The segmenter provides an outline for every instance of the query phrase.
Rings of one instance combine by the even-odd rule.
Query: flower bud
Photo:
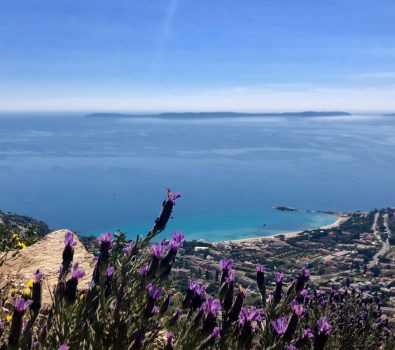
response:
[[[42,301],[42,286],[41,281],[43,274],[38,268],[34,274],[34,280],[32,290],[32,300],[33,302],[31,306],[31,309],[36,313],[40,310]]]
[[[173,194],[170,188],[167,191],[168,198],[167,200],[163,202],[163,207],[159,216],[155,221],[154,231],[160,232],[164,230],[171,216],[175,202],[177,198],[181,197],[180,193]]]
[[[145,337],[144,334],[138,331],[133,334],[134,339],[132,343],[129,347],[128,350],[138,350],[142,348],[142,344],[144,340]]]
[[[167,332],[166,337],[166,343],[165,350],[173,350],[174,348],[173,344],[174,340],[174,336],[172,332]]]
[[[330,326],[328,322],[328,318],[326,316],[316,322],[317,333],[314,340],[314,350],[324,350],[325,345],[327,341],[328,335],[331,331],[332,327]]]
[[[265,304],[266,298],[265,277],[264,272],[264,266],[260,264],[257,264],[256,268],[257,274],[256,279],[258,288],[261,294],[262,300]]]
[[[240,289],[236,296],[235,300],[234,300],[233,304],[229,313],[229,317],[228,319],[231,323],[236,321],[238,318],[244,301],[245,295],[245,293],[241,286]]]
[[[8,340],[8,345],[11,347],[15,346],[18,342],[22,334],[23,326],[23,316],[27,308],[32,304],[32,300],[26,301],[17,295],[13,298],[14,305],[14,309],[11,326],[9,335]]]
[[[275,276],[276,286],[273,296],[273,304],[275,305],[279,303],[282,297],[282,286],[284,278],[284,274],[282,273],[276,272]]]

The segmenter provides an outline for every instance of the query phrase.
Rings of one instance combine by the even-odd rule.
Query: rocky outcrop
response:
[[[13,253],[0,268],[0,287],[8,284],[15,288],[20,288],[28,282],[33,277],[33,273],[36,269],[40,269],[44,273],[43,282],[43,305],[49,305],[51,301],[50,293],[57,282],[59,274],[59,269],[62,259],[62,255],[64,247],[64,239],[65,235],[68,230],[59,230],[48,234],[42,240],[26,248]],[[91,278],[94,269],[93,260],[93,256],[85,248],[75,235],[74,240],[76,244],[74,247],[74,258],[73,262],[79,262],[81,268],[85,271],[85,275],[79,284],[79,289],[86,289]]]

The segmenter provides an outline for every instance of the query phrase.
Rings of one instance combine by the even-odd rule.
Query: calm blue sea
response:
[[[54,228],[69,228],[84,233],[95,233],[120,228],[132,236],[147,231],[160,210],[168,186],[184,194],[175,207],[174,217],[165,235],[169,236],[171,229],[182,229],[188,238],[204,239],[212,241],[250,237],[319,226],[335,221],[333,216],[317,213],[280,212],[270,209],[276,204],[311,210],[364,210],[395,205],[395,118],[361,115],[350,117],[292,118],[262,118],[187,120],[99,119],[85,118],[83,114],[57,114],[1,113],[0,118],[0,208],[36,217],[48,222]]]

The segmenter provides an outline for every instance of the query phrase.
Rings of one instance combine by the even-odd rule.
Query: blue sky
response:
[[[139,1],[66,0],[15,0],[0,2],[0,110],[127,110],[134,111],[197,110],[237,110],[256,111],[320,109],[336,109],[382,111],[395,110],[395,1],[389,0],[146,0]]]

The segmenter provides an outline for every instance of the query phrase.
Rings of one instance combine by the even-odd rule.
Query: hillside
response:
[[[34,227],[35,230],[38,235],[45,235],[49,233],[50,229],[48,225],[44,222],[33,218],[28,216],[16,214],[11,212],[5,212],[0,209],[0,226],[4,227],[8,227],[13,229],[19,232],[26,232],[30,228]]]

